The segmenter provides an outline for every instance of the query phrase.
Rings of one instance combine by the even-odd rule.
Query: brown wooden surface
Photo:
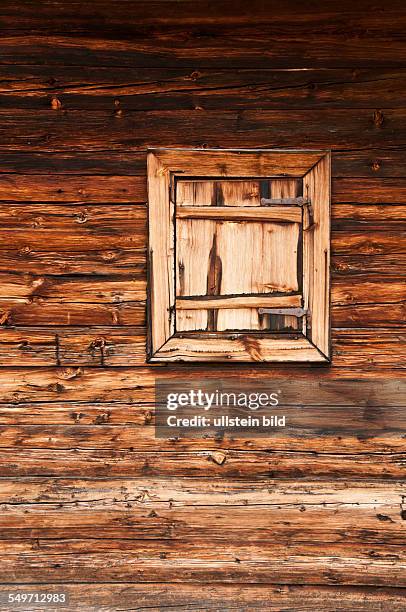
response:
[[[130,609],[360,611],[402,612],[405,608],[405,431],[403,400],[398,396],[394,406],[332,405],[324,385],[333,378],[381,381],[383,389],[404,374],[405,282],[406,125],[405,2],[327,2],[211,0],[106,2],[3,0],[0,9],[0,318],[0,590],[6,592],[37,583],[48,591],[68,590],[71,611]],[[265,366],[146,365],[147,197],[147,147],[299,148],[332,150],[332,251],[331,264],[332,364],[328,366]],[[275,378],[306,381],[303,410],[317,397],[310,424],[299,420],[291,431],[260,440],[157,440],[154,436],[153,384],[159,375],[175,379],[243,377],[254,382]],[[231,167],[236,172],[246,168],[246,159],[235,154]],[[243,202],[258,207],[259,193]]]
[[[176,292],[178,297],[217,295],[269,294],[276,291],[286,293],[299,292],[297,268],[299,231],[298,223],[303,219],[300,207],[288,207],[285,215],[283,206],[277,208],[276,219],[274,209],[260,205],[260,181],[218,181],[178,182],[177,186],[180,202],[176,215],[177,285]],[[268,329],[270,324],[269,316],[260,316],[258,310],[259,300],[252,308],[230,309],[218,311],[182,311],[176,322],[177,331],[205,330],[218,331],[249,329],[253,330]],[[297,183],[296,179],[279,179],[271,182],[271,194],[275,182],[279,196],[283,195],[281,183],[289,195],[286,183]]]

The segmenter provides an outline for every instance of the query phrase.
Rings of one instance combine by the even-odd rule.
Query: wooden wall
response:
[[[339,435],[329,426],[314,438],[298,434],[257,441],[154,440],[153,385],[157,373],[170,377],[219,376],[218,366],[146,366],[145,359],[146,236],[146,147],[151,146],[332,148],[333,154],[332,312],[333,365],[325,368],[222,367],[222,375],[259,379],[300,376],[312,382],[337,377],[400,378],[404,352],[405,244],[403,237],[406,196],[406,59],[404,2],[239,1],[44,1],[2,0],[0,11],[0,317],[0,581],[5,592],[14,584],[64,585],[71,595],[70,609],[147,609],[235,610],[404,610],[406,504],[404,430],[391,427],[390,417],[381,430],[355,435],[351,429],[351,406],[334,410],[349,427]]]

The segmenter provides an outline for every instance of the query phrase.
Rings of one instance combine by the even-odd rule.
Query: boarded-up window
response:
[[[151,361],[292,361],[325,362],[329,360],[329,305],[330,155],[324,151],[201,151],[158,149],[148,153],[149,223],[149,355]]]

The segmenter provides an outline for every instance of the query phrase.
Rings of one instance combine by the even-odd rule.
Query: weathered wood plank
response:
[[[336,283],[340,277],[348,276],[349,280],[352,274],[361,276],[374,275],[385,283],[388,279],[387,277],[391,276],[393,281],[402,280],[406,266],[406,254],[382,255],[362,255],[355,254],[351,255],[341,255],[332,257],[331,268],[333,279]]]
[[[178,583],[161,583],[156,584],[115,583],[98,583],[96,590],[93,584],[67,583],[63,584],[63,591],[69,594],[69,605],[59,604],[58,609],[81,612],[86,608],[93,608],[105,612],[112,612],[118,609],[130,609],[136,600],[139,609],[144,611],[158,605],[162,611],[185,607],[195,610],[204,610],[210,612],[216,612],[219,608],[232,609],[237,600],[242,610],[266,609],[275,612],[288,608],[299,609],[303,612],[313,612],[318,609],[327,612],[362,612],[390,607],[392,612],[404,612],[404,591],[400,588],[361,586],[356,587],[342,586],[265,585],[243,584],[226,585],[212,584],[208,588],[199,584],[183,584],[181,590]],[[46,593],[60,592],[60,587],[52,583],[48,584],[43,583],[41,589]],[[17,593],[25,589],[11,585],[0,586],[0,592]],[[42,611],[42,607],[31,604],[32,611]]]
[[[213,548],[207,546],[207,540],[199,543],[193,537],[199,526],[198,514],[193,510],[197,517],[188,516],[193,526],[189,528],[190,540],[178,541],[175,549],[171,540],[93,540],[41,540],[33,552],[32,540],[13,541],[7,540],[0,541],[1,554],[7,561],[2,573],[2,579],[10,583],[33,582],[40,584],[52,580],[59,582],[74,582],[86,578],[86,582],[113,581],[155,582],[159,581],[231,583],[235,582],[256,583],[278,582],[284,584],[346,584],[351,585],[406,586],[405,555],[401,546],[382,545],[371,553],[371,544],[316,544],[301,544],[291,543],[288,547],[283,543],[264,542],[260,545],[248,542],[238,546],[238,557],[233,543],[217,543]],[[186,521],[185,512],[177,511],[160,511],[158,520],[154,515],[148,520],[148,510],[138,511],[134,507],[122,516],[122,520],[143,523],[144,527],[162,520],[168,524],[168,515]],[[226,529],[230,520],[230,509],[221,514],[217,509],[205,512],[204,521],[210,520]],[[90,512],[89,520],[99,521],[106,516],[105,511],[101,516]],[[54,513],[49,507],[48,518],[59,516],[56,509]],[[237,520],[246,510],[238,511],[232,511]],[[273,512],[266,512],[262,516],[271,520]],[[28,523],[27,516],[21,511],[21,518]],[[254,516],[261,516],[257,509]],[[113,512],[111,517],[118,518]],[[81,516],[85,518],[83,510]]]
[[[402,333],[400,329],[396,329],[386,331],[376,329],[375,333],[365,330],[347,329],[349,330],[333,330],[332,351],[334,362],[337,366],[344,366],[350,363],[354,366],[370,365],[374,364],[379,367],[394,366],[403,364],[404,358],[404,348],[406,340],[406,333]]]
[[[5,274],[1,276],[0,297],[25,298],[31,299],[33,303],[41,303],[45,297],[48,302],[65,303],[76,302],[85,303],[113,303],[118,305],[122,302],[140,301],[145,302],[146,294],[146,280],[144,275],[135,274],[131,277],[124,275],[116,275],[111,278],[104,276],[75,277],[75,276],[38,276],[11,274]]]
[[[195,361],[206,362],[215,361],[224,363],[236,362],[245,363],[253,361],[257,363],[265,362],[290,363],[304,362],[309,363],[318,363],[326,361],[326,357],[319,352],[307,339],[302,336],[290,338],[255,337],[243,332],[239,337],[234,333],[223,335],[219,337],[215,334],[209,337],[181,331],[182,332],[169,339],[160,349],[160,356],[170,362]],[[152,356],[151,363],[160,360]],[[221,310],[218,314],[228,313]],[[235,317],[236,313],[229,315]]]
[[[402,435],[405,420],[400,407],[371,406],[368,411],[358,406],[345,407],[332,405],[314,408],[302,403],[295,406],[281,406],[276,413],[286,415],[288,427],[276,429],[265,438],[238,437],[238,433],[225,435],[222,439],[208,437],[157,439],[155,435],[153,410],[150,405],[141,404],[140,409],[136,403],[130,408],[123,397],[124,406],[101,405],[89,411],[94,416],[90,425],[86,412],[89,407],[78,405],[65,406],[67,424],[53,424],[51,406],[47,410],[47,424],[42,424],[35,418],[30,418],[32,404],[26,407],[17,405],[14,409],[17,415],[29,412],[28,422],[33,420],[35,424],[24,424],[18,425],[0,424],[0,446],[5,449],[52,449],[57,450],[88,449],[153,452],[165,451],[187,452],[201,450],[223,450],[223,456],[219,459],[227,460],[227,450],[254,451],[267,451],[278,450],[335,454],[339,445],[340,453],[374,452],[381,453],[400,452],[404,449]],[[6,412],[6,422],[10,420],[11,406],[7,405],[1,410]],[[123,413],[127,407],[133,414],[126,419]],[[34,407],[34,414],[38,413],[39,407]],[[303,414],[304,409],[308,414]]]
[[[387,146],[389,138],[393,147],[404,146],[406,141],[406,112],[402,109],[387,109],[379,116],[374,109],[324,109],[303,111],[199,111],[126,111],[119,117],[112,117],[110,112],[97,111],[91,112],[73,110],[67,113],[59,113],[48,110],[32,112],[22,110],[0,111],[0,134],[2,145],[11,151],[33,150],[72,151],[104,151],[108,141],[110,151],[143,149],[147,146],[180,146],[241,147],[242,140],[245,147],[283,147],[308,148],[310,141],[313,148],[348,149]],[[294,125],[295,139],[292,143],[292,129]]]
[[[162,537],[171,542],[174,550],[193,539],[198,546],[207,538],[212,539],[221,549],[232,541],[242,550],[248,545],[253,549],[262,544],[266,551],[273,542],[301,545],[324,543],[327,547],[333,544],[378,545],[382,554],[393,545],[400,546],[405,542],[406,533],[399,509],[399,502],[405,490],[403,483],[371,481],[356,482],[277,480],[215,480],[183,478],[180,482],[177,478],[152,479],[144,479],[46,479],[34,478],[14,480],[2,479],[0,497],[3,511],[0,521],[3,536],[1,545],[12,552],[12,543],[4,539],[21,537],[20,542],[15,541],[15,550],[23,552],[25,548],[22,540],[30,527],[34,529],[46,550],[53,534],[67,538],[66,544],[86,552],[90,543],[83,541],[73,542],[74,538],[93,538],[96,550],[103,550],[109,537],[114,541],[123,539],[142,549],[152,544],[150,551],[154,550],[153,539],[159,547]],[[301,530],[296,529],[301,512]],[[102,523],[96,527],[91,517],[96,521]],[[218,520],[212,521],[215,512]],[[256,512],[258,520],[252,520]]]
[[[105,328],[101,327],[89,332],[86,328],[71,328],[62,330],[44,328],[27,330],[21,329],[3,329],[0,335],[0,366],[11,365],[30,365],[34,366],[55,365],[93,365],[97,366],[120,365],[144,365],[146,360],[146,341],[145,328],[122,327],[118,328]]]
[[[296,25],[301,27],[322,26],[326,27],[330,25],[330,20],[340,19],[339,23],[344,23],[351,17],[356,25],[367,27],[380,32],[383,25],[398,25],[396,19],[404,15],[404,4],[398,0],[392,0],[384,9],[378,8],[371,14],[363,12],[370,3],[361,0],[355,12],[353,4],[347,0],[343,0],[339,10],[334,2],[326,1],[317,12],[305,10],[302,3],[297,0],[281,7],[275,0],[270,1],[265,7],[259,0],[253,1],[249,10],[241,0],[221,0],[214,5],[206,2],[186,4],[181,14],[176,13],[164,2],[154,0],[150,2],[146,0],[127,2],[128,12],[124,14],[115,7],[111,8],[107,0],[99,0],[96,13],[87,6],[82,6],[78,0],[68,0],[62,5],[55,5],[49,0],[43,2],[43,15],[39,16],[34,6],[29,3],[24,5],[20,12],[10,0],[4,2],[4,25],[6,29],[16,29],[18,25],[22,29],[29,27],[35,30],[39,36],[40,30],[47,33],[50,19],[59,27],[69,24],[72,32],[77,33],[77,27],[106,27],[106,17],[110,28],[135,27],[139,25],[180,25],[185,26],[196,23],[203,25],[215,24],[230,25],[247,24],[268,23]]]
[[[22,151],[18,153],[0,148],[0,173],[35,174],[49,174],[86,176],[90,175],[137,176],[146,176],[146,151],[130,152],[126,150],[90,152],[82,151],[69,152],[35,151]],[[332,177],[337,178],[367,177],[378,178],[405,177],[404,158],[404,151],[400,151],[382,148],[356,151],[334,151],[332,157]]]
[[[338,202],[362,202],[374,204],[391,203],[406,203],[406,179],[400,178],[368,178],[364,179],[360,178],[355,179],[349,178],[343,178],[335,179],[332,184],[332,191],[333,201]]]
[[[252,296],[245,295],[237,297],[217,296],[206,296],[202,298],[197,297],[193,298],[178,298],[176,301],[176,310],[189,310],[212,309],[243,308],[253,306],[257,308],[260,302],[261,307],[298,307],[302,304],[300,295],[274,296],[270,295]]]
[[[369,519],[369,510],[379,511],[380,506],[388,509],[394,520],[387,526],[388,532],[397,532],[401,538],[406,537],[406,529],[402,531],[401,517],[398,510],[399,499],[405,492],[405,482],[364,481],[361,485],[358,481],[328,481],[308,480],[299,483],[295,479],[289,480],[271,479],[250,481],[230,479],[215,480],[198,478],[185,478],[180,481],[176,478],[142,478],[114,479],[108,478],[86,479],[41,478],[40,477],[16,479],[5,478],[0,480],[0,503],[11,506],[25,504],[34,512],[36,507],[42,513],[44,504],[63,504],[66,513],[73,499],[85,509],[107,506],[107,510],[125,502],[133,503],[138,508],[158,507],[168,508],[170,504],[176,508],[216,506],[221,507],[245,506],[252,508],[259,505],[281,510],[283,505],[285,511],[303,505],[321,512],[327,506],[336,511],[339,506],[350,518],[353,513],[364,513]],[[310,519],[303,517],[306,522]]]
[[[245,451],[271,451],[275,449],[283,451],[312,452],[334,454],[339,444],[341,451],[349,454],[360,452],[375,452],[379,453],[400,452],[404,451],[404,441],[400,432],[395,427],[394,431],[388,430],[374,436],[372,431],[369,436],[361,428],[351,435],[350,428],[334,430],[328,435],[323,435],[321,428],[304,426],[285,433],[277,432],[267,438],[250,439],[225,436],[223,440],[195,438],[167,439],[156,439],[154,427],[147,425],[133,426],[105,425],[96,426],[78,425],[63,426],[59,425],[25,425],[0,427],[0,447],[5,450],[13,450],[16,454],[25,449],[36,449],[62,451],[69,451],[73,449],[88,450],[132,451],[149,452],[165,451],[188,452],[210,450],[220,450],[225,453],[226,459],[228,450]],[[314,434],[319,435],[318,439],[313,438]],[[80,412],[80,406],[74,409]],[[47,466],[43,466],[46,474]],[[14,458],[16,466],[18,461]]]
[[[191,371],[190,366],[155,368],[88,368],[78,367],[56,368],[0,368],[0,402],[61,401],[94,401],[102,399],[106,402],[113,401],[138,402],[143,401],[152,402],[155,378],[159,375],[169,379],[172,377],[179,378],[180,372],[183,380],[203,378],[218,380],[218,366],[196,366]],[[395,368],[380,370],[367,364],[360,368],[329,367],[325,368],[306,366],[292,368],[288,366],[273,366],[260,367],[257,363],[255,367],[245,366],[239,368],[234,364],[230,366],[223,364],[221,374],[223,380],[241,377],[247,380],[264,381],[274,378],[280,380],[308,380],[307,384],[302,386],[294,401],[305,402],[304,390],[309,390],[310,396],[316,392],[319,397],[322,390],[321,381],[332,379],[340,379],[381,380],[383,388],[392,381],[399,379],[402,371],[397,363]],[[392,387],[389,393],[395,393]],[[359,383],[356,388],[362,389]]]
[[[37,175],[8,174],[0,173],[0,201],[25,202],[81,202],[146,203],[146,181],[143,177],[117,176],[103,176],[43,174]]]
[[[341,231],[350,232],[356,229],[363,229],[367,232],[372,231],[387,231],[393,228],[401,230],[402,223],[406,222],[406,205],[398,204],[385,205],[381,204],[375,205],[351,204],[332,204],[332,227],[333,231]]]
[[[177,209],[176,215],[177,219],[201,219],[224,220],[229,220],[252,221],[256,220],[283,223],[301,223],[302,217],[302,211],[300,207],[285,207],[281,206],[267,207],[263,206],[241,207],[218,207],[198,206],[192,207],[182,206]]]
[[[146,176],[146,151],[130,152],[126,150],[90,152],[82,151],[69,152],[35,151],[21,151],[17,153],[0,147],[0,173],[34,174],[83,175]],[[369,150],[351,151],[335,151],[332,155],[332,177],[337,178],[367,177],[378,178],[405,177],[404,158],[404,152],[385,148],[379,149],[374,148]]]
[[[354,327],[360,327],[369,328],[374,327],[381,328],[382,326],[393,327],[395,335],[397,329],[406,327],[406,301],[401,303],[395,303],[391,302],[378,304],[358,304],[338,305],[332,308],[332,328],[343,327],[349,328]]]
[[[148,353],[156,353],[167,340],[173,335],[175,328],[174,306],[176,293],[174,252],[175,248],[175,228],[173,221],[175,205],[169,195],[170,177],[168,172],[158,156],[151,152],[147,156],[148,182],[148,262],[149,278],[148,293],[149,319]]]
[[[193,477],[217,479],[229,478],[248,479],[289,478],[304,482],[308,477],[323,479],[356,479],[360,481],[368,479],[403,480],[404,476],[406,454],[398,451],[377,452],[368,450],[368,438],[365,438],[363,447],[358,441],[358,453],[342,447],[341,441],[336,444],[333,452],[328,452],[324,449],[305,451],[282,451],[278,450],[256,451],[221,450],[224,458],[221,462],[212,450],[203,450],[160,452],[148,450],[144,452],[135,451],[130,449],[47,449],[19,448],[17,454],[14,448],[2,448],[0,456],[0,472],[3,477],[26,477],[43,476],[104,478],[107,472],[111,477]],[[27,535],[35,537],[35,531],[30,530]],[[79,415],[80,405],[73,407]]]
[[[361,448],[359,442],[354,442],[356,436],[363,437],[363,448],[368,447],[379,439],[385,438],[385,452],[397,448],[405,422],[404,408],[397,406],[374,406],[367,410],[361,401],[358,406],[338,406],[326,401],[325,405],[317,406],[309,404],[283,405],[278,409],[280,413],[286,411],[289,426],[286,435],[291,438],[301,438],[304,444],[311,435],[323,438],[339,435],[343,437],[350,436],[353,450]],[[153,403],[135,401],[130,405],[123,400],[119,402],[81,402],[76,404],[68,401],[50,402],[35,402],[16,404],[0,404],[0,426],[21,425],[118,425],[155,425],[155,411]],[[349,452],[349,446],[341,445],[341,451]]]
[[[38,34],[30,27],[25,29],[21,26],[5,33],[2,42],[2,64],[33,64],[44,63],[55,66],[62,65],[139,67],[188,67],[195,69],[197,64],[203,64],[208,67],[251,68],[269,68],[270,62],[273,68],[357,67],[404,67],[404,54],[402,20],[397,13],[385,13],[378,11],[371,20],[371,11],[366,10],[354,24],[353,12],[351,16],[352,28],[358,29],[364,35],[354,34],[344,39],[340,30],[348,28],[348,22],[341,16],[328,14],[321,23],[318,10],[315,22],[290,23],[288,18],[284,24],[260,24],[256,21],[255,26],[216,23],[202,29],[200,24],[188,25],[186,43],[184,25],[155,27],[151,36],[151,29],[131,24],[128,20],[114,33],[109,15],[109,29],[98,24],[91,29],[89,24],[80,22],[75,30],[75,37],[55,34],[55,26],[41,31],[44,37],[38,41]],[[331,27],[331,19],[337,18],[341,27],[337,29]],[[318,40],[317,50],[308,44],[311,37]],[[64,20],[61,29],[65,33],[68,24]],[[279,4],[278,9],[272,12],[277,15],[279,11]]]
[[[47,298],[30,300],[30,298],[10,299],[4,298],[0,300],[0,320],[4,326],[46,326],[50,328],[65,326],[145,326],[145,305],[143,301],[119,303],[89,303],[78,301],[82,298],[78,294],[74,302],[53,301]],[[404,325],[406,305],[399,291],[400,284],[396,280],[392,286],[385,283],[382,287],[379,282],[371,284],[367,283],[353,287],[349,280],[346,285],[342,284],[336,288],[332,310],[332,326],[344,328],[353,327],[398,327]],[[364,296],[380,303],[363,303]],[[377,293],[370,295],[368,287],[372,286]]]
[[[57,98],[65,109],[119,110],[152,110],[191,109],[197,106],[205,110],[261,108],[265,109],[346,108],[364,108],[374,102],[377,108],[388,108],[402,107],[406,88],[406,73],[403,69],[391,70],[380,68],[359,70],[343,69],[276,70],[270,69],[232,70],[222,69],[212,70],[196,65],[194,70],[170,68],[165,69],[149,68],[90,66],[85,69],[80,66],[64,66],[63,72],[48,65],[0,65],[0,100],[2,108],[29,108],[42,109],[52,105],[52,99]]]
[[[100,249],[87,251],[84,243],[82,253],[76,250],[68,251],[55,251],[48,249],[45,243],[42,249],[31,249],[28,245],[19,249],[13,249],[11,244],[9,249],[0,249],[0,273],[8,274],[11,269],[16,273],[31,274],[41,276],[46,269],[47,274],[53,276],[80,275],[86,283],[86,277],[93,275],[111,278],[115,275],[141,273],[146,277],[146,245],[142,248],[123,248],[103,249],[103,243]],[[30,233],[27,228],[24,232],[29,243]]]
[[[346,255],[363,254],[367,255],[376,254],[403,254],[406,250],[406,246],[405,233],[403,228],[404,224],[398,228],[393,227],[389,230],[385,232],[379,231],[349,231],[335,232],[332,236],[332,244],[333,254],[337,255],[348,254]]]
[[[56,174],[61,175],[92,176],[96,175],[131,176],[146,176],[146,151],[134,153],[129,153],[124,150],[120,151],[80,152],[60,152],[56,153],[51,151],[38,152],[32,151],[22,151],[16,153],[5,148],[0,148],[0,173],[11,173],[33,175]]]
[[[144,206],[140,211],[136,206],[123,205],[123,209],[116,213],[112,213],[109,206],[48,206],[44,204],[40,206],[2,205],[0,212],[0,222],[2,222],[2,230],[0,238],[0,249],[10,249],[10,244],[16,249],[22,249],[20,256],[29,255],[30,250],[79,252],[97,250],[106,252],[132,248],[145,251],[146,245],[146,211]]]
[[[93,251],[98,251],[106,266],[110,261],[112,266],[124,255],[124,261],[128,260],[129,267],[134,266],[134,258],[138,257],[145,266],[146,234],[146,208],[142,206],[133,206],[121,204],[117,206],[101,204],[97,205],[77,204],[67,205],[45,204],[31,204],[26,206],[11,203],[0,205],[0,217],[3,239],[0,245],[2,250],[16,251],[16,266],[21,259],[29,265],[30,260],[40,256],[37,252],[44,253],[48,266],[53,264],[52,253],[58,258],[58,251],[80,252],[81,245],[89,254],[90,259],[94,258]],[[403,252],[403,222],[405,218],[405,207],[401,205],[366,205],[334,204],[332,208],[333,222],[333,243],[336,247],[336,252],[340,253],[351,248],[353,243],[360,244],[361,251],[357,246],[356,254],[386,253],[395,252],[393,242],[396,241],[398,254]],[[373,250],[362,247],[369,242],[377,244]],[[74,254],[67,255],[67,262],[74,261]],[[77,256],[80,260],[85,261],[84,253]],[[84,244],[83,236],[87,237]]]
[[[108,365],[113,366],[144,365],[146,360],[146,331],[143,327],[119,326],[85,328],[71,326],[65,328],[51,327],[16,328],[4,327],[0,335],[0,366],[22,366],[26,365],[49,366],[56,365],[71,366]],[[399,330],[395,333],[393,329],[372,329],[364,328],[354,329],[333,329],[332,346],[335,367],[350,367],[374,364],[381,367],[401,367],[404,336]],[[260,361],[268,355],[269,347],[275,352],[274,360],[278,362],[278,355],[283,356],[290,346],[294,346],[297,350],[306,352],[308,348],[305,340],[276,338],[272,340],[271,344],[264,339],[252,337],[249,347],[243,334],[232,342],[227,334],[218,340],[218,348],[212,349],[203,337],[185,333],[181,336],[192,348],[196,346],[207,347],[208,351],[221,351],[222,347],[228,347],[225,359],[241,361],[247,354],[253,353],[256,361]],[[398,327],[402,326],[404,319],[400,319]],[[300,359],[300,355],[296,354],[296,360]],[[176,345],[176,338],[171,344]],[[202,352],[201,359],[206,356]]]
[[[0,323],[4,326],[45,326],[51,329],[60,326],[138,326],[145,326],[146,320],[146,304],[143,300],[122,303],[108,300],[104,303],[82,302],[78,291],[76,302],[64,302],[60,300],[53,301],[46,298],[32,298],[0,299]]]
[[[404,305],[405,301],[405,290],[404,275],[395,278],[387,277],[369,277],[366,275],[359,275],[355,274],[347,279],[338,275],[333,283],[331,299],[333,306],[340,305],[349,305],[376,304],[389,304],[389,309],[391,304],[399,304]]]
[[[303,177],[303,192],[306,199],[311,201],[312,217],[308,206],[304,213],[303,232],[303,289],[304,307],[311,311],[310,331],[306,331],[306,322],[303,323],[303,331],[317,348],[326,358],[330,358],[331,353],[330,342],[330,233],[331,180],[331,159],[328,153]]]

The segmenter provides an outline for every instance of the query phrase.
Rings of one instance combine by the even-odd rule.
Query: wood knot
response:
[[[381,167],[381,162],[377,160],[374,160],[371,165],[372,170],[375,172],[377,172]]]
[[[11,312],[10,310],[3,310],[5,311],[0,311],[0,325],[11,325],[12,321],[12,317]]]
[[[25,256],[30,254],[31,252],[31,248],[29,246],[25,246],[20,249],[18,253],[19,253],[20,256]]]
[[[52,392],[61,393],[62,393],[65,391],[65,387],[60,383],[50,383],[52,384],[48,385],[48,390]]]
[[[43,221],[44,221],[43,217],[39,216],[40,217],[36,217],[33,221],[32,226],[34,228],[38,227],[42,227],[43,225]]]
[[[57,111],[62,109],[62,104],[60,100],[55,96],[54,95],[51,99],[51,107],[52,109]]]
[[[190,75],[189,79],[195,81],[201,77],[201,73],[198,71],[193,71]]]
[[[18,349],[24,351],[28,351],[32,350],[32,349],[29,342],[26,340],[22,340],[17,346]]]
[[[32,281],[32,286],[34,291],[40,288],[46,283],[46,279],[43,277],[41,277]]]
[[[96,353],[100,355],[100,363],[103,367],[105,364],[105,359],[107,352],[106,353],[107,342],[104,337],[98,337],[89,344],[89,350],[94,357]]]
[[[107,262],[109,261],[113,261],[117,258],[117,254],[115,252],[111,251],[106,251],[108,252],[103,252],[101,255],[102,260]]]
[[[83,368],[67,368],[59,372],[58,377],[65,380],[69,380],[82,376],[83,372]]]
[[[145,414],[144,419],[144,423],[146,424],[150,423],[153,417],[152,418],[152,413],[149,411],[148,410]]]
[[[380,127],[383,125],[384,121],[384,116],[383,112],[379,110],[375,110],[373,116],[373,121],[375,126]]]
[[[87,222],[88,218],[88,216],[87,211],[82,211],[75,216],[75,221],[78,223],[82,224]]]
[[[71,415],[70,416],[74,421],[75,423],[79,423],[81,419],[85,416],[84,413],[78,412],[73,412],[69,414]]]
[[[99,415],[98,414],[94,421],[94,422],[96,425],[100,425],[108,423],[110,419],[110,412],[108,411],[105,412]]]
[[[114,116],[119,118],[122,117],[123,113],[122,109],[121,108],[121,104],[119,99],[115,99],[114,102]]]
[[[225,463],[227,457],[226,453],[225,453],[221,451],[212,451],[209,457],[215,464],[222,465]]]

